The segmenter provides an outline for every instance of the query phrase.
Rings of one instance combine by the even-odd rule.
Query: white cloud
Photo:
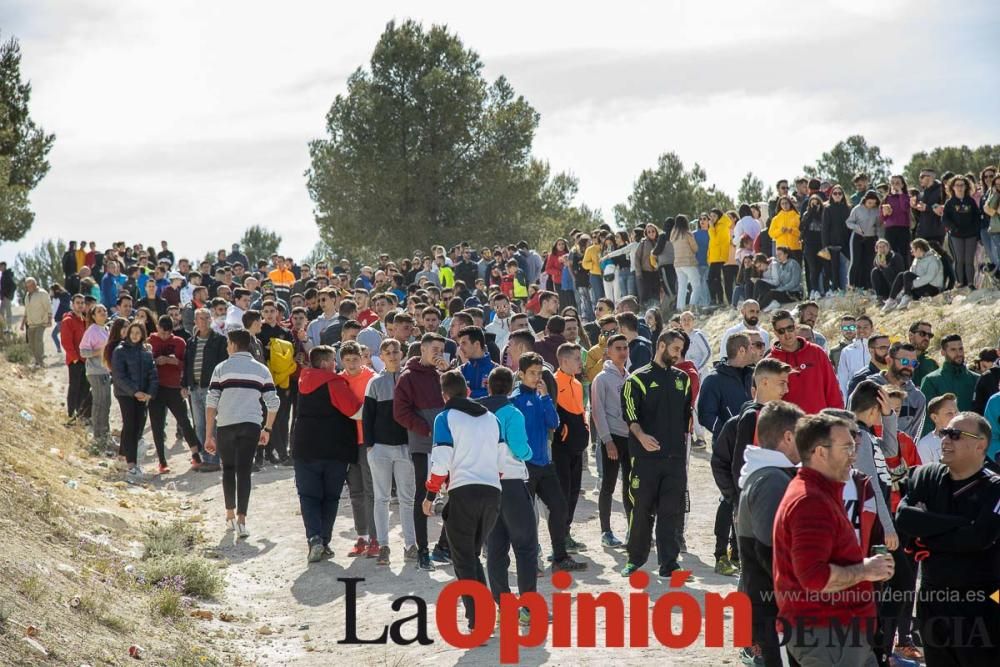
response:
[[[731,192],[749,168],[768,181],[792,174],[846,135],[861,132],[903,165],[911,152],[936,144],[996,142],[997,124],[985,102],[986,65],[970,58],[959,93],[941,94],[938,81],[976,40],[950,36],[900,0],[865,4],[842,0],[821,3],[773,2],[575,4],[512,2],[493,7],[455,1],[427,3],[215,2],[125,3],[102,0],[69,3],[20,0],[0,6],[0,24],[22,40],[24,74],[33,82],[32,114],[48,131],[57,133],[51,171],[33,195],[37,223],[25,241],[0,248],[3,257],[51,236],[157,241],[167,235],[180,252],[195,255],[226,244],[254,222],[278,229],[286,239],[282,249],[301,257],[317,238],[303,172],[309,167],[307,142],[324,134],[325,113],[353,70],[366,64],[385,23],[393,18],[445,23],[482,57],[489,78],[502,74],[542,113],[534,154],[580,177],[580,199],[606,211],[625,198],[635,177],[664,151],[676,150],[688,165],[699,161],[711,180]],[[995,33],[997,22],[992,13],[972,25]]]

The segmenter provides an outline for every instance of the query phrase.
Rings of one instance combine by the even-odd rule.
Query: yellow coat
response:
[[[727,215],[723,215],[716,223],[710,226],[708,230],[709,236],[709,243],[707,257],[709,263],[724,263],[729,259],[730,253],[732,228],[734,223]]]
[[[786,247],[792,250],[802,250],[800,234],[800,217],[797,211],[793,210],[784,211],[780,210],[772,219],[768,229],[769,235],[774,242],[776,247]]]
[[[294,347],[292,343],[279,338],[272,338],[269,344],[270,348],[269,352],[268,367],[271,373],[276,387],[287,389],[291,377],[297,369],[297,365],[294,359]]]

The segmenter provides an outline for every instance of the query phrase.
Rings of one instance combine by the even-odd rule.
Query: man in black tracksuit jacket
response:
[[[679,553],[678,535],[683,522],[687,484],[687,438],[691,428],[692,398],[690,378],[672,365],[680,360],[685,343],[682,332],[669,330],[658,336],[654,362],[635,371],[626,382],[622,392],[623,416],[629,427],[629,453],[632,463],[632,476],[629,490],[633,505],[627,549],[629,558],[622,575],[627,576],[642,566],[648,558],[651,540],[651,525],[655,518],[657,552],[660,576],[667,576],[679,567],[677,560]]]

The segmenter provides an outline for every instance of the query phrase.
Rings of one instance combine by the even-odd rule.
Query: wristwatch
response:
[[[263,431],[269,433],[269,435],[272,431],[272,428],[266,426],[262,428]]]

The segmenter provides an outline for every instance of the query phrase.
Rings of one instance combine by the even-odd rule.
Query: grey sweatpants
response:
[[[954,261],[954,266],[956,283],[969,286],[974,285],[975,271],[975,258],[979,241],[979,237],[965,238],[958,238],[952,237],[951,242]]]
[[[374,511],[374,496],[371,469],[364,447],[359,447],[358,462],[350,464],[347,477],[351,507],[356,533],[360,536],[367,536],[371,538],[375,528],[372,518]]]
[[[374,493],[373,518],[375,535],[380,545],[384,546],[388,545],[389,521],[389,507],[392,485],[394,479],[399,503],[399,515],[403,534],[404,544],[407,548],[416,544],[413,508],[415,491],[415,484],[413,466],[407,445],[394,446],[375,443],[372,447],[367,449],[367,456]]]
[[[91,388],[92,402],[92,422],[94,439],[99,442],[107,442],[110,438],[109,420],[111,401],[111,391],[112,383],[110,374],[102,374],[86,375]]]

